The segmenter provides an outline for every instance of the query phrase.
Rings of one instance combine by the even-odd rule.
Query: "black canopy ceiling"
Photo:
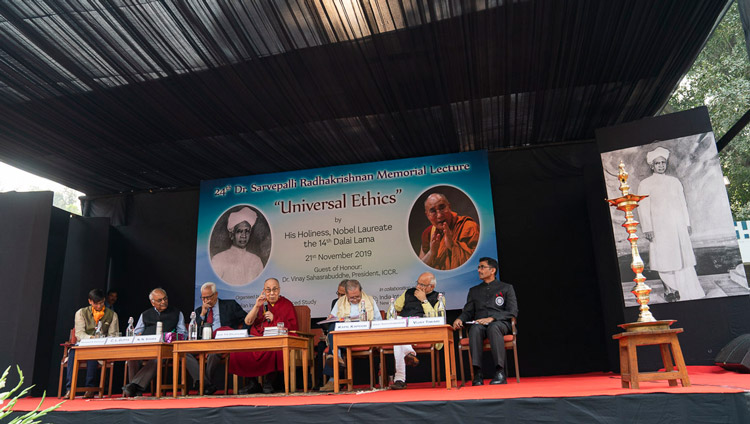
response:
[[[696,1],[674,0],[206,0],[2,0],[0,12],[0,160],[91,194],[198,185],[199,180],[481,149],[510,148],[593,138],[594,129],[656,114],[693,61],[730,0]]]

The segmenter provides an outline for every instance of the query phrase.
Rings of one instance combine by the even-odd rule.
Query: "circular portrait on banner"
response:
[[[212,231],[209,244],[209,251],[211,259],[211,266],[218,277],[227,284],[234,286],[246,285],[256,279],[264,269],[271,251],[271,233],[269,225],[265,217],[257,208],[247,205],[236,205],[224,212],[216,222]]]
[[[473,254],[479,241],[480,227],[477,208],[474,203],[464,191],[452,186],[442,185],[430,188],[421,194],[416,200],[410,213],[408,226],[412,248],[421,261],[431,268],[439,270],[451,270],[459,267],[468,261]]]

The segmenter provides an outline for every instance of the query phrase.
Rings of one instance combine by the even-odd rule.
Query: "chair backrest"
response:
[[[296,305],[294,307],[297,318],[298,326],[298,331],[305,333],[310,333],[311,325],[311,311],[309,307],[305,305]]]

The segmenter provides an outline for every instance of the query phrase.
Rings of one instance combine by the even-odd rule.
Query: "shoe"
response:
[[[489,384],[492,385],[507,384],[507,380],[502,371],[498,371],[490,382]]]
[[[65,393],[62,397],[64,399],[69,399],[71,391],[69,390],[71,389],[67,389]]]
[[[325,366],[333,368],[333,355],[331,354],[326,354]],[[345,363],[344,359],[340,356],[338,356],[338,362],[341,367],[345,367]]]
[[[238,390],[238,394],[243,395],[245,395],[259,393],[263,390],[261,387],[255,379],[250,379],[250,383]]]
[[[122,386],[123,396],[124,397],[134,397],[139,396],[146,390],[138,385],[139,384],[134,383],[130,383],[123,387]],[[91,392],[87,392],[87,394],[89,393]]]
[[[406,384],[405,382],[401,380],[398,380],[389,386],[389,389],[394,390],[398,390],[405,389],[407,385]]]
[[[206,384],[208,385],[204,385],[204,389],[203,394],[206,395],[212,395],[217,391],[217,387],[215,385],[211,384]]]
[[[276,379],[276,374],[277,373],[273,372],[271,373],[266,375],[263,382],[262,391],[265,394],[269,394],[274,393],[275,389],[274,388],[274,382]]]
[[[404,356],[405,365],[412,367],[415,367],[419,365],[419,360],[416,355],[415,353],[411,352]]]
[[[680,299],[680,292],[677,290],[675,290],[674,293],[675,301],[679,301]]]
[[[482,386],[483,384],[483,377],[481,373],[476,373],[474,378],[472,382],[472,386]]]
[[[335,389],[334,379],[330,378],[326,384],[322,386],[319,390],[321,392],[333,392]]]
[[[86,399],[93,399],[95,395],[95,392],[91,391],[87,391],[86,393],[85,391],[83,398]]]

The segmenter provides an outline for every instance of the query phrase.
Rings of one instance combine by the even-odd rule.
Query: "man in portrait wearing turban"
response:
[[[645,237],[650,242],[649,259],[649,270],[658,271],[661,279],[665,286],[665,300],[669,302],[702,298],[705,294],[695,270],[696,260],[690,238],[692,230],[682,184],[677,178],[666,174],[670,152],[661,146],[647,153],[646,159],[654,174],[644,179],[636,192],[640,195],[650,196],[641,201],[638,210],[641,227]]]
[[[231,285],[243,285],[252,281],[262,272],[264,265],[258,256],[246,250],[257,218],[257,213],[247,206],[237,211],[231,213],[228,218],[227,227],[232,244],[230,248],[214,255],[211,261],[214,271],[222,280]]]

